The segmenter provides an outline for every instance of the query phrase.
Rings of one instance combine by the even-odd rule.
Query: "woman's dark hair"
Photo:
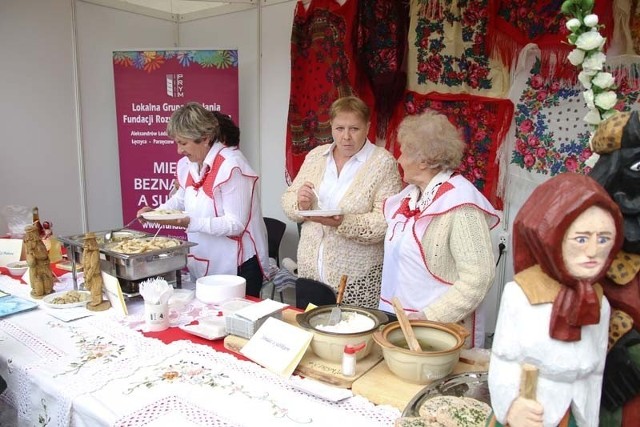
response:
[[[239,146],[239,141],[240,131],[238,127],[233,121],[230,116],[217,111],[213,111],[219,125],[219,139],[224,145],[229,146]]]

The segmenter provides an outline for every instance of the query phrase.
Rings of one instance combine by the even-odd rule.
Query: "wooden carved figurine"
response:
[[[90,232],[85,235],[83,250],[82,262],[84,270],[84,286],[91,294],[91,299],[86,308],[92,311],[103,311],[111,307],[110,301],[103,300],[103,282],[101,274],[100,263],[99,248],[95,234]]]
[[[514,281],[505,285],[496,326],[489,371],[489,382],[494,418],[489,425],[530,426],[546,426],[570,425],[597,427],[604,367],[606,355],[610,306],[598,282],[602,278],[622,244],[622,216],[617,205],[597,182],[587,176],[565,173],[550,179],[536,188],[517,214],[513,227]],[[533,379],[530,370],[537,370],[537,385],[521,380],[523,367]]]
[[[35,225],[30,225],[25,228],[24,242],[26,251],[26,260],[29,267],[29,277],[32,289],[31,296],[38,299],[53,292],[53,285],[57,280],[51,270],[48,252],[40,237],[39,230]]]

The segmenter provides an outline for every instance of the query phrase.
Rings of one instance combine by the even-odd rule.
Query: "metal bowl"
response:
[[[356,359],[359,360],[365,357],[370,353],[373,346],[372,334],[382,325],[389,321],[388,316],[379,310],[358,307],[345,305],[340,306],[343,317],[354,313],[365,316],[373,320],[373,326],[369,329],[358,332],[350,333],[345,333],[329,332],[318,329],[317,326],[327,324],[331,311],[336,305],[330,305],[326,306],[321,306],[297,315],[296,320],[301,327],[315,333],[310,345],[313,352],[319,357],[325,360],[336,362],[341,362],[345,345],[354,345],[365,341],[365,347],[356,353]]]
[[[484,372],[471,372],[451,375],[436,381],[428,385],[417,393],[408,404],[405,408],[402,415],[404,417],[420,417],[420,408],[426,401],[434,397],[441,396],[469,397],[485,403],[491,406],[491,402],[488,385],[488,374],[485,370]]]

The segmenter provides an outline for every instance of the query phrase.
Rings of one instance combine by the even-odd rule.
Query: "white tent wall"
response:
[[[0,50],[2,57],[0,68],[0,121],[3,131],[0,156],[0,207],[12,204],[27,206],[40,206],[41,218],[53,221],[55,232],[67,233],[81,229],[83,217],[76,129],[76,111],[73,57],[73,33],[71,4],[69,0],[46,1],[32,0],[15,1],[0,0]],[[3,217],[0,221],[0,233],[6,232],[7,227]]]
[[[0,164],[0,207],[11,204],[40,207],[41,217],[54,222],[54,232],[62,235],[120,226],[131,218],[122,218],[112,59],[112,50],[186,48],[237,48],[239,53],[241,148],[261,177],[263,215],[285,220],[280,205],[280,198],[285,188],[285,139],[290,83],[290,40],[295,0],[262,0],[254,7],[243,11],[177,23],[167,20],[103,6],[79,0],[22,0],[18,2],[0,0],[0,50],[4,58],[0,67],[0,113],[4,131]],[[497,268],[496,285],[487,299],[488,329],[493,330],[498,296],[504,282],[503,268]],[[288,227],[281,249],[281,256],[295,257],[298,237],[296,225],[287,220]],[[0,218],[0,233],[7,229]],[[507,272],[512,264],[507,253]]]

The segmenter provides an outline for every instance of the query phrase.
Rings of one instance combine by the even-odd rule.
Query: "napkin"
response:
[[[161,278],[157,278],[144,281],[139,284],[139,291],[145,302],[152,305],[167,304],[174,290],[172,286],[165,280]]]

